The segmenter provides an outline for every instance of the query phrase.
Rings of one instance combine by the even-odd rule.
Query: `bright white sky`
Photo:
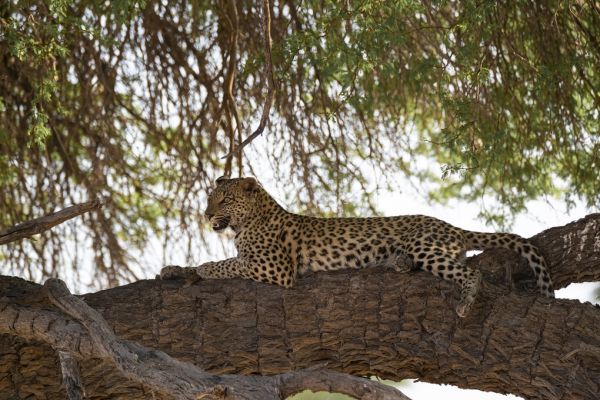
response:
[[[413,400],[429,400],[433,399],[456,400],[516,400],[522,398],[512,395],[503,395],[494,393],[484,392],[477,390],[465,390],[454,386],[446,385],[439,385],[422,382],[413,382],[405,381],[400,389],[404,394]]]

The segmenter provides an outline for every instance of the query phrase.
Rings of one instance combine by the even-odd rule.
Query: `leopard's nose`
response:
[[[205,212],[205,215],[208,220],[210,220],[214,215],[213,213]]]

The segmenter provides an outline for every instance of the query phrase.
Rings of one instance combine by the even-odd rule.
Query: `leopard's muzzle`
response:
[[[211,219],[212,227],[216,232],[221,231],[228,227],[230,222],[230,218],[228,217],[224,217],[220,218],[215,218]]]

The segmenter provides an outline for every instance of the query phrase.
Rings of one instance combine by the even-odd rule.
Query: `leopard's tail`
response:
[[[553,286],[544,257],[542,256],[537,247],[526,239],[518,235],[509,233],[487,233],[481,232],[463,231],[467,250],[482,250],[494,248],[505,248],[515,251],[528,260],[529,264],[537,279],[537,284],[541,293],[547,297],[554,297],[554,291]]]

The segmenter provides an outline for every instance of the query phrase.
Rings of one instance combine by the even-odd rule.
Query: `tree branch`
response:
[[[228,107],[225,107],[229,119],[230,139],[230,152],[226,157],[226,161],[224,169],[224,176],[230,176],[235,145],[235,134],[230,114],[232,114],[235,121],[235,129],[241,142],[241,132],[243,128],[233,93],[233,89],[236,75],[238,38],[239,34],[239,19],[236,2],[235,0],[229,0],[227,14],[231,14],[226,16],[231,33],[227,76],[226,76],[224,89],[225,93],[224,101],[227,102]],[[235,152],[238,157],[238,167],[241,176],[242,155],[241,152]]]
[[[556,227],[544,231],[532,237],[531,241],[540,249],[548,264],[549,271],[556,289],[564,288],[572,283],[600,281],[600,227],[600,213],[594,213],[564,226]],[[487,250],[479,255],[468,260],[471,266],[485,270],[487,274],[487,279],[499,283],[505,280],[506,269],[510,269],[514,275],[516,286],[536,286],[526,260],[509,250],[501,249]]]
[[[234,396],[233,376],[243,379],[236,385],[271,387],[269,397],[293,392],[303,377],[288,375],[316,367],[357,376],[375,376],[395,380],[414,378],[430,382],[513,394],[532,399],[556,400],[565,398],[596,399],[600,380],[598,357],[600,346],[600,308],[575,301],[543,298],[518,288],[532,278],[529,271],[516,269],[517,289],[509,288],[503,279],[507,253],[486,252],[467,261],[484,270],[485,284],[469,316],[461,321],[451,312],[459,292],[454,286],[423,272],[402,274],[384,268],[311,274],[298,280],[291,290],[241,279],[202,281],[186,288],[184,281],[144,281],[84,296],[87,305],[97,310],[121,339],[116,339],[146,367],[174,371],[165,357],[199,369],[213,380],[205,390]],[[35,385],[30,369],[36,370],[41,365],[56,365],[52,350],[38,342],[71,352],[79,359],[86,388],[93,387],[95,397],[109,397],[115,390],[134,400],[147,398],[149,389],[159,398],[170,397],[155,388],[157,372],[138,371],[143,377],[133,378],[115,368],[114,357],[101,353],[83,325],[50,309],[46,296],[39,296],[39,286],[16,278],[0,277],[0,290],[9,306],[0,304],[0,332],[21,337],[16,341],[0,334],[0,365],[11,376],[21,376],[22,385]],[[548,259],[552,273],[561,287],[578,280],[600,280],[599,258],[600,242],[600,213],[573,223],[543,232],[533,238]],[[17,393],[14,381],[0,377],[0,392]],[[49,379],[40,390],[51,392],[60,386],[60,376],[53,382]],[[24,344],[37,342],[35,357]],[[139,345],[166,351],[169,355],[143,348]],[[314,384],[317,389],[336,382]],[[317,370],[309,381],[324,373]]]
[[[326,371],[300,371],[269,377],[248,377],[233,375],[218,376],[210,374],[191,364],[179,361],[160,351],[150,349],[133,342],[118,339],[101,315],[82,300],[70,294],[64,283],[57,279],[48,279],[44,285],[50,302],[79,323],[74,325],[55,312],[46,310],[37,310],[9,303],[5,298],[0,306],[0,332],[15,334],[30,339],[42,340],[58,350],[66,389],[69,399],[82,399],[82,387],[77,366],[72,356],[101,358],[110,361],[124,376],[172,399],[195,399],[210,396],[227,399],[279,399],[287,393],[293,393],[305,389],[320,390],[328,388],[365,399],[382,400],[392,399],[403,400],[408,399],[394,388],[369,380]],[[70,325],[69,334],[63,337],[65,327]],[[80,324],[86,329],[81,329]]]
[[[259,125],[255,131],[238,145],[234,150],[221,159],[227,159],[241,152],[243,148],[251,142],[263,132],[266,126],[273,101],[275,92],[272,59],[271,21],[269,0],[263,0],[263,35],[264,45],[265,67],[268,91],[267,96],[263,105],[263,109]]]
[[[13,227],[0,231],[0,245],[5,244],[41,233],[51,228],[68,220],[101,207],[101,202],[97,200],[87,202],[71,206],[57,212],[19,224]]]
[[[55,279],[48,279],[44,285],[48,292],[50,301],[62,311],[82,324],[87,330],[94,345],[94,349],[98,356],[111,360],[116,367],[126,376],[144,385],[169,395],[176,399],[195,399],[194,393],[213,389],[214,381],[210,386],[205,383],[210,382],[213,377],[196,367],[178,362],[162,352],[156,352],[131,342],[122,341],[117,338],[99,313],[88,306],[81,300],[71,295],[63,282]]]
[[[399,391],[381,383],[374,381],[332,371],[315,371],[305,370],[303,371],[297,371],[273,377],[277,384],[281,393],[282,398],[286,398],[309,388],[312,391],[319,391],[334,392],[349,395],[355,398],[364,400],[375,399],[394,399],[411,400]]]

